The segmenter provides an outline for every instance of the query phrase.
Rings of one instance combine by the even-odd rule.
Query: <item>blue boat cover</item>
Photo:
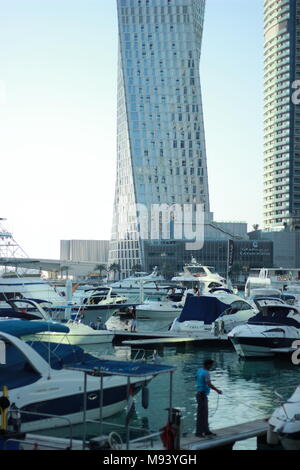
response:
[[[2,320],[0,323],[0,337],[2,332],[9,334],[13,336],[20,337],[49,331],[54,332],[67,333],[69,332],[69,328],[59,323],[40,321],[33,321],[11,320]]]
[[[32,348],[48,362],[50,357],[50,364],[53,369],[59,369],[66,368],[79,371],[93,373],[98,373],[101,375],[116,375],[137,376],[158,375],[158,374],[175,370],[175,367],[144,363],[145,362],[130,362],[107,360],[99,359],[92,355],[84,352],[84,351],[81,347],[72,345],[38,342],[29,343]]]
[[[71,369],[94,374],[95,375],[120,375],[130,377],[145,377],[175,371],[175,367],[160,365],[137,362],[129,362],[105,360],[101,360],[89,355],[86,356],[87,361],[81,364],[65,367]]]
[[[224,311],[230,307],[230,305],[224,303],[215,297],[201,296],[191,296],[186,298],[186,302],[180,316],[177,320],[181,323],[192,320],[201,321],[208,325],[213,323]]]
[[[51,343],[40,341],[27,342],[46,362],[50,361],[51,368],[58,370],[62,369],[64,366],[72,364],[81,364],[88,360],[90,357],[95,358],[85,353],[81,347],[67,344],[61,344]]]

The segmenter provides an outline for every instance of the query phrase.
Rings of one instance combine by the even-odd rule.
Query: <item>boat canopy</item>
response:
[[[43,332],[52,331],[50,332],[69,333],[69,328],[63,324],[51,322],[39,321],[6,320],[2,320],[0,323],[0,335],[1,337],[1,332],[6,333],[19,338],[24,336],[31,335]]]
[[[158,375],[165,373],[175,372],[176,367],[153,364],[138,362],[127,362],[121,361],[101,360],[91,356],[89,356],[89,360],[85,363],[67,367],[65,368],[92,374],[97,376],[112,375],[116,375],[130,377],[144,377]]]
[[[225,310],[229,308],[228,304],[224,303],[217,298],[212,296],[211,297],[207,296],[187,296],[186,302],[179,318],[178,319],[179,323],[195,320],[204,322],[206,324],[212,324]]]

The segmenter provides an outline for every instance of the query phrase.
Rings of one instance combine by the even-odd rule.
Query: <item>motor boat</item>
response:
[[[165,298],[154,300],[146,300],[143,305],[138,305],[136,308],[137,317],[140,319],[162,320],[169,319],[173,319],[178,316],[181,312],[184,306],[187,294],[187,290],[181,290],[181,294],[176,293],[176,289],[174,293],[173,291]],[[178,301],[174,301],[175,297]]]
[[[70,320],[65,323],[69,330],[67,333],[63,332],[52,332],[48,331],[36,334],[36,339],[42,341],[66,344],[81,345],[111,343],[115,335],[102,326],[98,324],[93,328],[78,321],[74,320]],[[45,311],[40,302],[24,299],[23,300],[7,301],[7,307],[10,307],[0,314],[0,318],[9,319],[14,318],[29,321],[38,321],[42,320],[48,322],[54,322],[47,311]]]
[[[290,398],[286,401],[278,394],[277,394],[282,400],[282,405],[276,409],[269,420],[269,427],[267,435],[267,442],[271,445],[276,445],[280,443],[285,450],[300,450],[300,386],[298,386]]]
[[[173,277],[171,281],[178,283],[184,287],[191,289],[195,288],[200,289],[202,295],[208,293],[211,289],[216,288],[228,287],[226,279],[216,273],[214,267],[204,266],[197,262],[195,258],[192,258],[191,262],[187,264],[183,267],[183,272],[178,276]]]
[[[19,320],[0,321],[0,340],[6,343],[6,363],[0,366],[0,391],[4,386],[8,387],[10,404],[15,403],[16,408],[20,411],[22,419],[21,432],[28,432],[73,424],[82,423],[84,418],[83,409],[86,402],[86,419],[99,419],[99,407],[102,400],[102,417],[106,418],[122,411],[127,404],[128,390],[128,377],[130,372],[130,392],[133,396],[155,376],[154,370],[163,369],[164,366],[147,367],[145,363],[118,362],[98,359],[91,355],[86,353],[78,346],[33,341],[29,343],[22,341],[21,337],[48,331],[68,333],[68,326],[46,322],[26,322]],[[98,370],[102,375],[100,388],[100,377],[95,375]],[[83,369],[91,372],[83,375]],[[143,376],[138,373],[142,368]],[[112,372],[117,371],[118,375]]]
[[[127,297],[121,296],[117,293],[113,291],[112,287],[106,287],[100,286],[102,287],[90,288],[83,292],[80,299],[78,299],[78,304],[81,305],[119,305],[127,303]]]
[[[7,308],[6,302],[7,300],[30,299],[41,301],[54,306],[57,307],[65,306],[66,300],[47,282],[43,279],[35,275],[28,275],[20,277],[12,276],[4,276],[0,278],[0,312],[2,308]]]
[[[220,293],[218,294],[209,294],[202,296],[194,296],[188,295],[184,306],[180,316],[175,319],[170,327],[170,331],[179,332],[194,332],[206,330],[211,330],[214,323],[220,316],[223,312],[233,305],[238,302],[241,309],[244,303],[247,307],[249,305],[244,300],[235,294]]]
[[[116,289],[120,290],[126,289],[135,290],[139,291],[141,283],[144,283],[145,289],[150,290],[148,289],[155,290],[160,285],[158,284],[164,281],[164,277],[158,274],[158,267],[156,266],[151,274],[146,273],[142,272],[137,272],[132,276],[120,281],[115,282],[110,286]]]
[[[122,296],[117,293],[110,287],[99,287],[97,288],[89,289],[85,291],[81,299],[79,299],[79,306],[74,306],[71,316],[72,318],[78,316],[81,318],[82,322],[86,324],[97,323],[99,315],[103,323],[107,321],[109,317],[119,310],[120,308],[132,305],[128,301],[127,297]]]
[[[137,316],[138,318],[143,319],[159,320],[162,319],[172,319],[180,313],[184,305],[180,302],[175,303],[167,300],[163,302],[155,301],[150,301],[146,302],[142,305],[141,305],[136,308]]]
[[[81,315],[85,312],[84,323],[88,324],[92,322],[96,323],[100,314],[104,323],[120,306],[127,303],[127,298],[119,295],[113,291],[111,287],[102,287],[89,289],[84,292],[81,299],[78,299],[76,304],[72,298],[72,290],[68,296],[63,297],[56,291],[54,287],[41,278],[37,277],[28,276],[20,277],[11,276],[0,278],[0,311],[7,308],[6,300],[15,300],[30,299],[36,301],[50,313],[54,320],[70,319],[73,311],[76,315],[81,308]]]
[[[247,323],[248,320],[256,315],[258,312],[257,308],[248,302],[243,299],[239,298],[234,300],[228,307],[214,322],[212,326],[212,330],[216,336],[220,334],[225,334],[229,333],[232,329],[239,325]]]
[[[158,267],[155,267],[152,273],[150,274],[143,272],[137,272],[133,275],[123,280],[117,281],[110,285],[118,294],[126,296],[128,299],[128,301],[137,305],[143,303],[145,298],[156,298],[157,296],[162,297],[166,295],[166,286],[162,285],[164,281],[164,277],[158,274]]]
[[[300,339],[300,315],[299,310],[295,307],[285,303],[280,299],[263,299],[261,300],[255,300],[259,313],[250,319],[246,324],[235,327],[228,335],[233,344],[238,355],[245,358],[252,357],[272,357],[282,350],[293,349],[293,342]]]

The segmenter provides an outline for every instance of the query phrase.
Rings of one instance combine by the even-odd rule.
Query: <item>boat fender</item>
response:
[[[149,391],[148,387],[144,386],[142,389],[142,405],[144,409],[148,409],[149,405]]]
[[[7,428],[7,419],[8,409],[10,406],[10,402],[8,396],[8,388],[5,386],[3,386],[3,394],[0,398],[0,419],[1,417],[0,424],[0,429],[5,431]]]
[[[278,434],[273,431],[274,427],[269,425],[269,427],[267,433],[267,443],[270,445],[278,445],[280,440]]]

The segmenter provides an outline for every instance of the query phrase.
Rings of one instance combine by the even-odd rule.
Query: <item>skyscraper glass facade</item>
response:
[[[117,138],[117,175],[112,236],[109,263],[119,263],[122,277],[127,275],[134,264],[144,264],[143,245],[140,234],[139,222],[134,208],[134,204],[142,204],[149,208],[153,204],[203,204],[206,212],[210,212],[206,153],[199,68],[204,17],[205,0],[117,0],[119,31],[118,115]]]
[[[265,90],[264,109],[264,134],[265,138],[264,157],[264,227],[268,230],[274,230],[283,228],[285,224],[290,224],[293,220],[300,219],[300,106],[293,103],[292,96],[294,91],[292,87],[294,81],[300,78],[300,16],[300,0],[266,0],[264,4],[265,59],[264,66],[264,84]]]

